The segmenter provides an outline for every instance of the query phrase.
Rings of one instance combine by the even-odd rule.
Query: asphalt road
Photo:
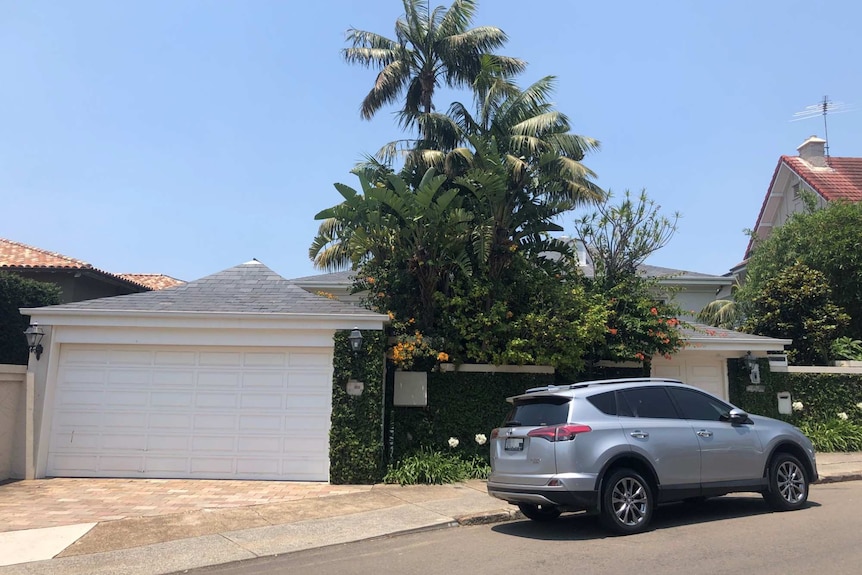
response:
[[[550,524],[539,524],[526,520],[492,525],[446,529],[336,546],[188,572],[197,575],[246,575],[307,573],[317,575],[371,574],[378,575],[524,574],[646,574],[679,575],[746,573],[764,575],[861,573],[862,567],[862,481],[813,486],[807,508],[795,512],[771,513],[758,495],[729,496],[694,505],[679,504],[660,508],[655,514],[652,531],[629,537],[607,537],[593,517],[565,516]]]

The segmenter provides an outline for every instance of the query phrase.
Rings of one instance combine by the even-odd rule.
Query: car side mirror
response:
[[[741,424],[752,423],[747,412],[738,408],[734,408],[729,412],[728,416],[728,420],[733,424]]]

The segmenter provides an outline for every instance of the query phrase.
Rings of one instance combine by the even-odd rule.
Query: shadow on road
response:
[[[774,513],[760,497],[731,497],[725,496],[695,503],[681,503],[661,506],[655,510],[649,531],[730,519]],[[612,535],[600,525],[597,517],[580,513],[578,514],[565,514],[555,521],[544,523],[527,520],[497,524],[492,528],[495,532],[518,537],[551,541],[586,540],[603,539]],[[818,503],[809,500],[806,507],[820,507]]]

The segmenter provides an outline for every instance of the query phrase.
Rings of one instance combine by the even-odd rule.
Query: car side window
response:
[[[622,398],[631,410],[629,416],[641,418],[662,418],[667,419],[674,418],[678,418],[679,416],[666,390],[662,387],[640,387],[622,391]]]
[[[670,387],[669,390],[680,409],[684,418],[695,420],[720,421],[726,421],[731,407],[715,398],[695,390],[682,388]]]
[[[615,395],[615,392],[611,391],[594,395],[587,397],[587,401],[597,408],[603,413],[607,415],[617,415],[617,407]]]

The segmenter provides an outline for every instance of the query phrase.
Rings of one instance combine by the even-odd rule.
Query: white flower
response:
[[[476,434],[475,439],[476,443],[480,445],[484,445],[487,441],[487,437],[483,434]]]
[[[848,416],[847,413],[843,412],[840,412],[837,414],[839,418],[840,419],[844,421],[848,420]]]
[[[455,448],[459,445],[459,441],[458,439],[454,437],[450,437],[448,441],[448,444],[450,448]]]
[[[804,404],[800,401],[796,401],[792,403],[792,410],[795,411],[802,411],[804,408]]]
[[[860,402],[856,404],[856,406],[858,409],[862,409],[862,402]]]

